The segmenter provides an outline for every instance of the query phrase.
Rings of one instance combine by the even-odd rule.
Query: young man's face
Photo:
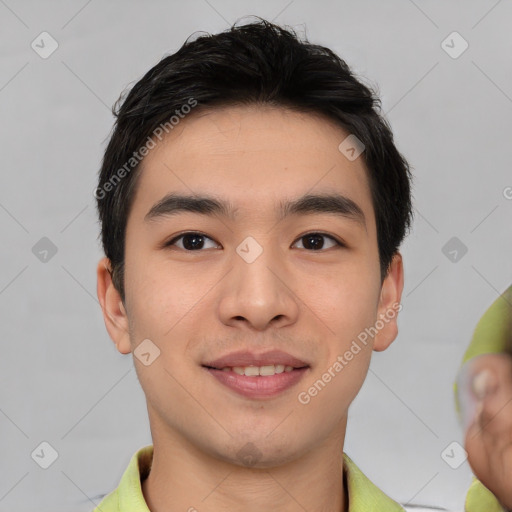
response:
[[[381,288],[375,217],[363,157],[350,161],[337,148],[348,134],[331,122],[320,117],[269,107],[230,107],[188,116],[146,156],[127,223],[125,253],[125,308],[112,284],[103,260],[98,267],[98,290],[108,330],[121,353],[133,352],[144,339],[150,355],[133,358],[147,401],[153,439],[173,440],[214,458],[241,465],[249,461],[257,467],[269,467],[296,459],[317,448],[343,444],[348,408],[366,377],[372,350],[384,350],[396,337],[396,315],[403,284],[401,258],[397,254]],[[240,366],[265,366],[272,374],[272,361],[255,359],[271,351],[285,352],[283,360],[271,354],[270,359],[285,364],[286,354],[296,359],[293,370],[270,376],[245,376],[219,368],[232,365],[214,361],[239,351],[250,353]],[[232,216],[219,211],[205,213],[177,210],[163,214],[147,215],[168,194],[210,198],[228,205]],[[281,212],[281,206],[307,195],[343,196],[346,203],[317,203],[321,211]],[[385,316],[375,337],[360,335]]]

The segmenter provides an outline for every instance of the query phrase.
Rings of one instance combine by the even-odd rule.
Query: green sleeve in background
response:
[[[512,284],[505,292],[498,297],[486,311],[480,319],[473,334],[472,339],[463,357],[462,365],[474,357],[485,354],[496,353],[511,352],[510,340],[512,323],[511,311],[512,303]],[[460,408],[456,381],[454,387],[456,407],[457,413],[460,414]]]
[[[512,325],[512,285],[493,302],[480,319],[476,327],[470,343],[464,355],[459,373],[464,364],[473,358],[484,354],[497,353],[512,353],[511,341]],[[475,476],[466,496],[465,507],[465,512],[500,512],[504,510],[494,496]],[[455,381],[454,385],[455,403],[458,416],[461,417],[457,385]]]

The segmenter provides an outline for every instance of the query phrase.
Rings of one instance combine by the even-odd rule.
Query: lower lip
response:
[[[209,373],[221,383],[239,394],[248,398],[268,398],[273,397],[296,385],[303,377],[306,372],[309,368],[307,367],[293,370],[289,372],[284,372],[270,376],[250,376],[240,375],[232,371],[226,371],[204,367]]]

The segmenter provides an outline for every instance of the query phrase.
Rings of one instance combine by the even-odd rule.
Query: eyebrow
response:
[[[291,201],[280,201],[278,208],[278,221],[282,220],[286,217],[293,215],[326,214],[333,214],[360,223],[366,230],[366,219],[361,207],[351,199],[343,195],[335,193],[326,193],[322,194],[307,194]],[[229,202],[208,195],[183,195],[171,193],[165,196],[151,207],[144,219],[147,222],[181,213],[188,212],[211,216],[218,215],[234,220],[237,209]]]

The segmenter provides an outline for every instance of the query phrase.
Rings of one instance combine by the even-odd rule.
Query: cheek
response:
[[[316,283],[309,291],[310,303],[316,307],[330,329],[333,336],[342,342],[346,342],[348,337],[357,336],[361,330],[373,324],[377,316],[379,295],[380,289],[378,280],[363,270],[356,271],[337,276],[331,276],[323,283]],[[311,290],[315,291],[313,296]]]
[[[336,402],[338,406],[349,405],[363,384],[371,360],[372,346],[372,339],[367,330],[375,324],[378,310],[379,287],[375,285],[375,279],[361,273],[357,275],[348,276],[344,279],[340,278],[340,286],[333,286],[333,280],[323,286],[324,293],[317,295],[318,314],[329,328],[325,340],[325,352],[323,365],[317,370],[315,377],[320,379],[329,389],[324,395],[324,400]]]
[[[143,254],[141,250],[131,249],[131,257],[127,256],[125,266],[125,287],[130,315],[136,322],[135,328],[140,332],[145,329],[147,337],[150,334],[159,338],[169,336],[174,325],[179,323],[198,303],[208,290],[209,283],[201,278],[197,273],[192,273],[185,268],[159,258],[155,259]]]
[[[372,353],[372,339],[366,330],[374,325],[377,317],[378,289],[375,285],[374,279],[348,278],[340,278],[338,286],[334,286],[332,277],[329,282],[319,283],[309,305],[315,314],[313,318],[320,318],[325,329],[321,329],[326,333],[322,335],[323,345],[321,363],[312,377],[313,385],[320,380],[317,387],[325,386],[326,390],[322,391],[323,399],[318,401],[327,403],[331,400],[339,406],[349,404],[358,392],[366,376]]]
[[[345,351],[338,352],[333,351],[327,364],[318,370],[308,383],[302,387],[297,398],[302,405],[304,414],[308,417],[309,421],[314,421],[318,430],[318,417],[324,417],[323,428],[330,432],[345,417],[350,405],[356,397],[364,382],[368,369],[371,351],[369,347],[362,347],[360,351],[349,361],[344,358]]]

